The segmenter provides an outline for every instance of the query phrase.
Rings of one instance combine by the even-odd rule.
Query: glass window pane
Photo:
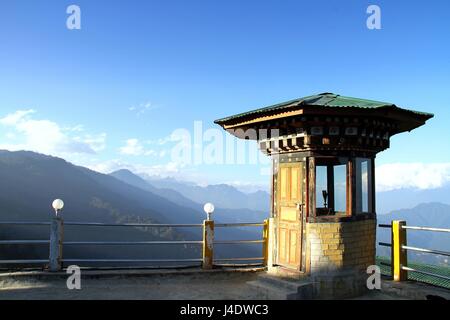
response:
[[[362,188],[361,192],[362,200],[362,212],[368,212],[368,185],[368,160],[364,160],[361,164],[361,174]]]
[[[325,166],[317,166],[316,169],[316,208],[324,208],[323,190],[327,191],[327,167]]]
[[[356,164],[355,170],[356,180],[356,213],[364,213],[372,211],[372,199],[371,178],[372,176],[371,159],[363,158],[356,158],[355,164]]]
[[[335,197],[334,202],[335,211],[340,212],[346,212],[346,165],[344,164],[342,165],[338,165],[334,166],[334,188]]]

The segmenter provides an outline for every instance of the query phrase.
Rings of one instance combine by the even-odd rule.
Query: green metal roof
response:
[[[323,93],[296,99],[258,109],[224,118],[216,120],[215,123],[220,124],[233,120],[250,116],[258,116],[267,113],[282,111],[285,109],[307,106],[312,106],[336,108],[354,108],[365,109],[388,108],[395,109],[414,114],[428,119],[434,116],[433,114],[420,112],[412,110],[404,109],[398,107],[392,103],[356,98],[343,96],[332,93]]]

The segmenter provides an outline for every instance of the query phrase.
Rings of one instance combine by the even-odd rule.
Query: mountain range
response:
[[[440,203],[433,202],[429,203],[423,203],[410,209],[406,209],[396,210],[391,213],[383,215],[378,215],[378,223],[383,224],[390,224],[392,220],[405,220],[407,225],[414,226],[442,228],[446,228],[450,229],[450,205]],[[407,244],[411,246],[450,252],[450,233],[415,230],[408,229],[407,232]],[[408,258],[412,261],[427,262],[425,263],[436,264],[449,265],[449,258],[444,256],[425,253],[421,253],[409,251]],[[390,229],[377,228],[377,241],[391,243]],[[390,248],[378,246],[377,251],[379,255],[386,256],[390,256]]]
[[[203,213],[203,205],[208,202],[212,202],[216,208],[213,214],[215,220],[222,222],[248,222],[261,221],[268,218],[269,214],[268,210],[269,206],[269,195],[263,191],[247,194],[239,191],[235,188],[225,184],[202,187],[168,178],[158,179],[146,179],[126,169],[111,172],[110,175],[130,185],[152,193],[180,205]],[[257,198],[260,198],[260,203],[258,204]],[[253,209],[258,207],[261,208],[259,210]],[[223,199],[219,198],[222,193]]]
[[[270,194],[264,191],[260,191],[244,193],[233,186],[225,184],[215,184],[202,187],[192,183],[181,181],[171,178],[161,178],[154,176],[141,175],[142,178],[149,184],[155,187],[174,190],[185,197],[197,203],[213,202],[218,207],[230,209],[240,209],[245,208],[251,210],[262,212],[267,212],[270,207]]]
[[[64,199],[65,205],[62,215],[66,221],[96,222],[105,223],[129,223],[133,222],[156,223],[201,223],[206,218],[201,206],[180,198],[178,203],[174,197],[171,201],[161,195],[160,191],[149,187],[141,188],[125,182],[112,176],[99,173],[80,166],[76,166],[62,159],[26,151],[10,152],[0,150],[0,221],[49,221],[54,213],[51,208],[52,199],[59,198]],[[137,228],[121,228],[113,227],[107,228],[71,227],[67,226],[65,232],[65,240],[129,240],[173,240],[190,239],[195,240],[201,238],[201,230],[162,228],[151,228],[144,230]],[[146,258],[189,257],[200,257],[200,247],[184,247],[169,246],[162,248],[155,246],[149,247],[131,246],[126,248],[102,246],[101,248],[88,247],[75,249],[68,246],[64,254],[72,258],[87,258],[91,257],[104,258],[113,257],[118,258],[137,257]],[[48,228],[0,225],[0,234],[3,239],[48,239]],[[260,213],[249,210],[234,210],[217,208],[218,215],[223,217],[222,223],[260,217]],[[260,256],[258,250],[244,245],[238,250],[232,247],[224,246],[215,251],[218,256]],[[225,239],[243,239],[260,238],[260,232],[243,230],[239,228],[231,228],[225,232],[218,232],[218,237]],[[29,249],[22,246],[3,246],[0,257],[20,257],[30,253]],[[43,245],[32,249],[33,257],[44,258],[48,253],[48,248]],[[245,217],[246,211],[251,216]]]
[[[64,199],[65,204],[63,215],[65,221],[116,223],[142,222],[147,223],[201,223],[206,218],[203,209],[204,202],[212,202],[217,206],[212,218],[217,222],[260,222],[269,216],[269,195],[264,192],[245,193],[225,184],[202,187],[172,179],[159,179],[140,176],[128,170],[119,170],[107,175],[74,165],[62,159],[26,151],[11,152],[0,150],[0,221],[49,221],[54,214],[50,203],[56,198]],[[413,207],[407,206],[415,196],[415,202],[425,200],[429,192],[429,199],[433,200],[440,195],[442,201],[446,200],[444,190],[424,191],[413,194],[406,190],[378,193],[377,206],[393,207],[398,203],[397,209],[387,210],[387,214],[378,214],[378,223],[388,223],[395,219],[406,220],[409,225],[450,228],[450,205],[436,202],[425,202]],[[65,232],[65,240],[127,241],[201,239],[201,229],[147,228],[94,228],[67,226]],[[157,246],[146,247],[140,246],[121,247],[103,246],[97,247],[65,248],[65,256],[75,258],[150,258],[178,257],[191,258],[200,256],[200,247],[181,247],[171,246],[161,248]],[[450,241],[448,234],[422,231],[408,231],[408,243],[419,247],[449,251]],[[5,226],[0,224],[0,238],[5,239],[49,239],[48,227]],[[0,260],[5,257],[18,259],[25,257],[44,258],[49,255],[47,246],[3,246],[0,252]],[[262,236],[260,228],[216,228],[216,238],[225,240],[258,239]],[[261,256],[261,249],[252,245],[236,247],[224,244],[216,249],[217,257],[240,257]],[[447,258],[428,254],[411,254],[411,258],[425,262],[447,264]],[[377,228],[378,241],[390,242],[389,231]],[[385,248],[378,247],[379,255],[389,255]]]
[[[387,191],[377,192],[377,197],[376,201],[377,211],[378,214],[386,214],[404,208],[406,209],[415,207],[423,203],[438,202],[450,205],[450,197],[448,196],[450,193],[450,184],[446,184],[440,187],[431,189],[420,189],[406,188]]]

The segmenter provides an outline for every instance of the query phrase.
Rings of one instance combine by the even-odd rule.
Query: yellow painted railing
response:
[[[408,266],[407,252],[411,251],[439,255],[450,257],[450,252],[445,251],[421,248],[410,246],[407,245],[407,230],[414,230],[450,233],[450,229],[412,226],[408,226],[404,220],[393,220],[390,225],[388,224],[380,224],[379,227],[384,228],[391,228],[391,243],[379,242],[379,245],[384,246],[391,247],[391,273],[394,281],[401,281],[408,280],[408,272],[414,272],[446,280],[450,280],[450,278],[446,276],[415,269]]]

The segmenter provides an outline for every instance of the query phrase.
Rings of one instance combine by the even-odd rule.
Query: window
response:
[[[372,164],[371,159],[363,158],[355,158],[356,192],[356,213],[366,213],[372,211]]]
[[[328,190],[327,171],[327,167],[325,166],[317,166],[316,169],[316,208],[328,208],[329,206],[327,202],[328,202],[328,193],[329,195],[330,190]],[[324,194],[326,194],[327,195],[326,199],[324,199]]]
[[[345,214],[346,208],[346,165],[349,159],[345,158],[324,158],[315,160],[317,161],[316,168],[316,215],[324,215]]]
[[[346,200],[347,196],[346,191],[346,164],[338,165],[333,167],[334,173],[334,210],[338,212],[346,212]]]
[[[316,172],[315,189],[316,201],[316,216],[333,215],[348,215],[351,204],[346,202],[354,200],[352,214],[371,213],[373,210],[373,187],[372,178],[373,174],[372,159],[366,158],[351,158],[354,165],[353,171],[354,177],[349,177],[349,170],[350,158],[341,157],[328,158],[316,158]],[[354,190],[354,195],[347,194],[350,190]],[[351,188],[349,184],[353,182],[355,185]]]

